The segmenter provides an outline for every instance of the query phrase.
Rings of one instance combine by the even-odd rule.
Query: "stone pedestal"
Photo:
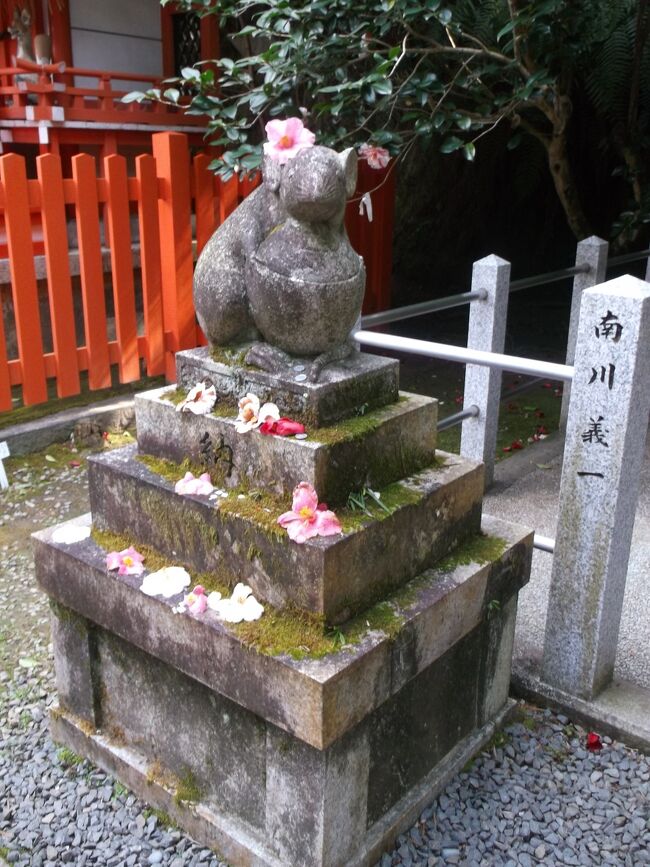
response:
[[[435,454],[435,402],[411,396],[367,412],[366,424],[341,439],[314,426],[302,442],[252,433],[233,438],[238,486],[226,498],[180,497],[172,490],[173,462],[192,452],[204,426],[232,437],[232,422],[222,415],[198,419],[179,414],[160,392],[138,400],[139,447],[155,453],[155,460],[131,448],[94,458],[90,473],[92,517],[94,536],[72,545],[56,543],[49,529],[34,537],[38,581],[51,598],[59,706],[52,712],[52,735],[106,768],[235,865],[322,867],[371,864],[488,738],[506,713],[517,593],[529,576],[532,533],[494,519],[481,519],[482,467],[445,453]],[[126,539],[187,567],[192,576],[217,576],[220,582],[248,581],[267,608],[260,622],[242,627],[223,623],[210,611],[196,617],[173,612],[179,599],[152,598],[140,593],[141,578],[106,572],[106,540]],[[296,545],[273,523],[293,485],[304,479],[328,489],[345,533]],[[390,513],[374,509],[365,517],[346,509],[347,494],[365,483],[358,468],[376,478]],[[294,646],[275,624],[312,624]],[[282,381],[271,396],[284,398]]]

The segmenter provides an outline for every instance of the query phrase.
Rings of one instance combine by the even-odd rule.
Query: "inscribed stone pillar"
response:
[[[543,676],[547,683],[581,698],[592,699],[612,678],[650,404],[650,286],[634,277],[625,276],[584,291],[575,360],[575,374],[567,424],[566,441],[560,493],[559,516],[545,638]]]

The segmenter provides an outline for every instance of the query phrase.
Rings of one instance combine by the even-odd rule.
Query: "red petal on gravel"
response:
[[[589,732],[587,735],[586,744],[587,750],[596,752],[601,750],[603,745],[601,739],[599,735],[593,732]]]

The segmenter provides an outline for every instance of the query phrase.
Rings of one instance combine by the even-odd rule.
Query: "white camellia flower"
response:
[[[255,598],[250,587],[238,582],[233,591],[232,596],[228,599],[222,599],[220,593],[211,593],[207,598],[208,607],[212,610],[222,619],[227,622],[236,623],[243,621],[251,621],[259,619],[264,612],[264,608]]]
[[[89,526],[70,525],[65,525],[55,530],[51,537],[52,542],[59,544],[73,544],[84,540],[90,537],[91,529]]]
[[[189,412],[198,415],[204,415],[211,411],[217,401],[216,389],[210,380],[206,380],[197,383],[188,393],[185,399],[177,405],[176,410],[182,412]]]
[[[244,433],[257,428],[269,418],[277,421],[280,418],[279,409],[276,404],[267,402],[260,406],[260,400],[254,393],[248,393],[238,401],[239,411],[235,428],[238,433]]]
[[[184,568],[175,566],[168,566],[147,575],[143,580],[140,590],[147,595],[152,596],[162,596],[165,598],[170,598],[184,591],[191,583],[191,578],[188,572]]]

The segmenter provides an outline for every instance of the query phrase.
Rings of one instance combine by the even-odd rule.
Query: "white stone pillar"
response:
[[[479,415],[463,420],[462,427],[460,454],[467,458],[483,461],[485,465],[485,485],[490,485],[493,479],[501,390],[502,371],[484,366],[468,364],[466,368],[464,391],[464,409],[476,405],[479,409]],[[471,291],[485,291],[485,299],[471,301],[467,344],[468,348],[503,354],[505,337],[510,276],[510,263],[493,254],[474,263]]]
[[[576,252],[575,267],[588,266],[589,270],[578,274],[574,276],[566,357],[566,364],[572,366],[574,362],[582,293],[588,288],[599,285],[605,281],[609,246],[606,241],[596,236],[592,236],[578,243]],[[564,383],[559,426],[562,431],[566,428],[570,397],[571,387],[570,383]]]
[[[544,646],[543,679],[550,685],[582,698],[591,699],[612,679],[650,405],[650,285],[629,275],[583,292],[571,400],[567,423],[566,440],[560,491],[559,514]]]

